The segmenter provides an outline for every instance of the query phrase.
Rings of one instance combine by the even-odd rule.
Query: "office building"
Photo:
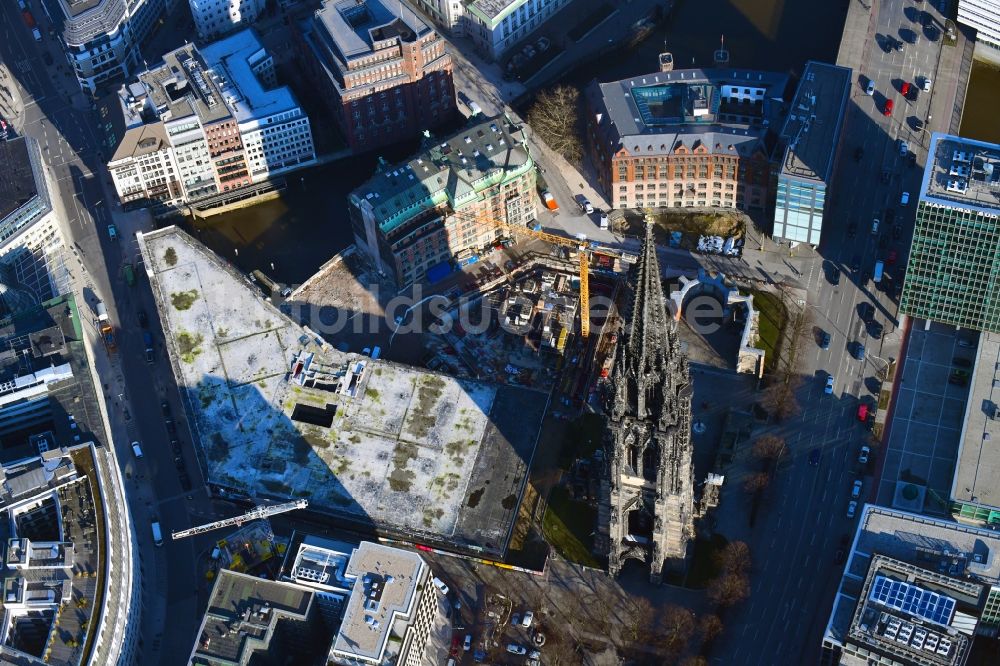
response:
[[[1000,526],[1000,487],[997,482],[1000,477],[1000,452],[996,449],[1000,439],[1000,334],[987,332],[980,335],[977,353],[971,369],[971,383],[959,443],[958,455],[950,496],[952,513],[959,521],[996,528]]]
[[[570,0],[416,0],[416,5],[433,18],[435,22],[456,35],[464,35],[470,37],[481,54],[493,60],[500,60],[515,46],[540,27],[561,9],[569,4]]]
[[[870,505],[863,507],[852,545],[843,547],[846,565],[822,641],[821,665],[864,666],[877,662],[907,666],[960,666],[967,663],[977,637],[995,637],[1000,623],[1000,540],[995,532],[906,512]]]
[[[137,81],[122,88],[120,95],[127,128],[108,166],[122,205],[137,207],[150,206],[156,211],[168,211],[181,205],[268,181],[275,176],[316,163],[309,120],[287,87],[277,85],[273,61],[252,30],[245,30],[200,49],[188,44],[165,55],[163,64],[140,74]]]
[[[300,22],[298,34],[308,73],[328,104],[349,147],[359,153],[416,137],[421,131],[433,129],[450,120],[455,112],[455,94],[452,76],[452,61],[444,40],[403,3],[389,0],[326,0],[310,19]]]
[[[218,38],[243,26],[250,26],[264,10],[265,0],[188,0],[198,36],[202,40],[209,40]]]
[[[130,3],[123,0],[61,0],[47,5],[61,15],[54,19],[57,25],[61,22],[60,35],[69,61],[80,86],[86,93],[96,96],[98,88],[124,78],[135,71],[141,61],[139,46],[149,37],[166,10],[165,0],[136,0]]]
[[[351,218],[356,244],[369,254],[379,271],[391,275],[399,286],[421,281],[432,267],[464,259],[491,245],[504,234],[504,226],[522,226],[535,219],[535,169],[521,128],[502,118],[495,118],[469,127],[448,139],[434,143],[406,162],[392,166],[382,165],[373,177],[349,196]]]
[[[913,317],[980,331],[1000,332],[1000,259],[995,250],[1000,243],[1000,145],[935,133],[932,137],[920,191],[916,203],[916,221],[900,303],[899,311]]]
[[[352,552],[345,574],[354,581],[340,626],[330,652],[330,663],[339,665],[374,664],[381,666],[420,666],[424,664],[441,664],[447,661],[452,629],[447,614],[447,600],[432,583],[432,571],[418,553],[365,541]]]
[[[586,92],[587,145],[601,184],[613,208],[634,209],[665,207],[716,207],[763,210],[771,197],[772,155],[775,151],[788,80],[787,75],[745,70],[691,70],[660,72],[609,83],[591,83]]]
[[[57,298],[0,320],[0,481],[0,543],[4,543],[4,592],[0,600],[0,662],[7,664],[51,664],[60,665],[133,663],[137,653],[143,583],[137,555],[135,530],[124,497],[124,484],[113,447],[106,440],[98,387],[88,360],[80,311],[72,296]]]
[[[995,64],[1000,64],[1000,0],[959,0],[958,5],[957,18],[958,22],[973,28],[977,31],[975,57],[989,61]]]
[[[806,66],[795,94],[781,133],[781,139],[784,149],[777,181],[773,236],[775,240],[793,244],[804,243],[814,246],[819,246],[827,200],[826,195],[831,183],[851,81],[851,69],[810,61]]]
[[[63,260],[64,240],[59,219],[53,207],[46,169],[39,144],[34,138],[23,136],[0,143],[0,164],[4,164],[0,180],[0,280],[5,287],[0,298],[0,312],[9,313],[54,297],[70,290],[71,278]]]
[[[322,664],[329,646],[332,629],[320,615],[311,589],[294,583],[273,581],[225,569],[220,569],[188,663],[194,666],[247,666],[258,663]]]

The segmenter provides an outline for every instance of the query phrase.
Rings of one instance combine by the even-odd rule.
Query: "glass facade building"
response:
[[[824,207],[826,195],[826,184],[822,182],[806,182],[787,177],[783,174],[779,176],[776,194],[774,225],[774,237],[797,243],[819,244],[822,227]]]
[[[993,169],[993,162],[1000,159],[1000,146],[935,133],[916,211],[916,220],[899,310],[910,316],[979,331],[1000,332],[1000,206],[995,194],[1000,191],[1000,171]]]

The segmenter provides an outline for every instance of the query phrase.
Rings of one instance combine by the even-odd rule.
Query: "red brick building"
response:
[[[426,129],[433,129],[450,119],[456,110],[451,58],[440,35],[403,4],[371,0],[327,0],[313,16],[299,25],[297,34],[308,73],[327,102],[348,145],[356,152],[362,152],[414,137]]]
[[[587,146],[600,182],[613,208],[704,207],[740,208],[744,210],[765,208],[773,194],[775,166],[773,158],[778,140],[776,130],[784,113],[784,98],[788,84],[788,76],[744,70],[678,70],[604,84],[593,83],[587,91]]]

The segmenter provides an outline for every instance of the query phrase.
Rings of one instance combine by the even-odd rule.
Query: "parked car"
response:
[[[870,453],[871,451],[869,446],[865,445],[861,447],[858,457],[858,462],[862,464],[867,464],[869,459]]]

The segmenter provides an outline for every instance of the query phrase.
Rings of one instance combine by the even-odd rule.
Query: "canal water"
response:
[[[1000,67],[974,60],[968,87],[959,136],[1000,144],[1000,124],[997,120],[997,110],[1000,106]]]
[[[676,67],[712,67],[712,57],[723,35],[732,67],[799,73],[808,59],[835,61],[847,7],[846,0],[819,2],[812,0],[679,0],[671,18],[661,24],[651,36],[634,48],[579,65],[561,79],[582,87],[594,79],[608,81],[656,71],[659,53],[665,49],[674,53]],[[185,228],[224,258],[246,272],[259,269],[281,283],[296,284],[303,282],[331,257],[352,242],[347,209],[347,194],[372,176],[378,156],[368,155],[314,168],[289,176],[287,189],[280,199],[203,220],[186,222]],[[381,151],[389,162],[401,160],[417,149],[418,141]]]
[[[570,72],[566,79],[577,85],[586,85],[590,80],[609,81],[650,73],[658,69],[658,54],[663,51],[672,52],[676,69],[696,67],[707,68],[714,66],[713,55],[723,41],[729,54],[729,66],[797,74],[803,70],[806,61],[813,59],[832,63],[836,59],[849,0],[818,1],[814,0],[677,0],[674,12],[649,37],[637,46],[614,57],[601,57],[596,61],[585,63]]]

